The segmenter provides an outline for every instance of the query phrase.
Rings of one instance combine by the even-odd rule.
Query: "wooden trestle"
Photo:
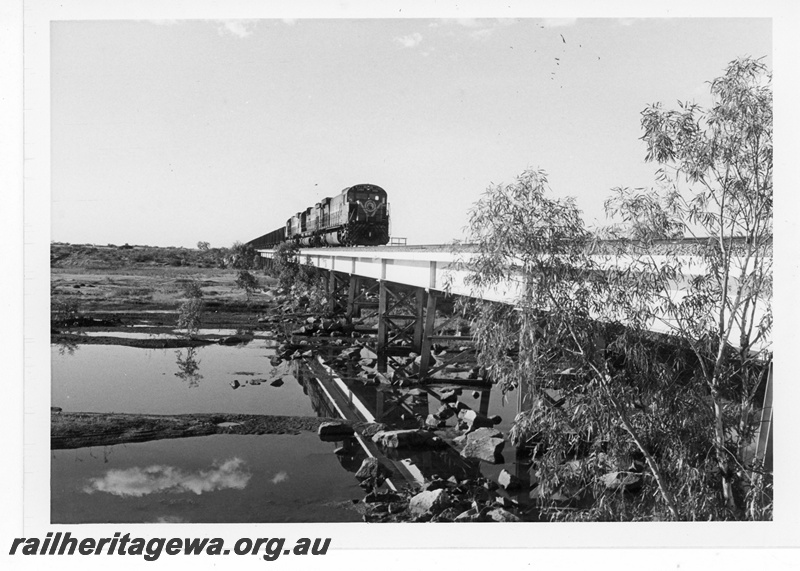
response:
[[[419,380],[429,380],[448,366],[474,363],[475,357],[472,337],[468,334],[447,335],[442,332],[457,330],[457,316],[445,316],[440,309],[445,294],[439,291],[329,270],[327,281],[328,307],[330,312],[344,314],[348,322],[363,332],[375,333],[375,349],[378,371],[384,373],[391,367],[397,376]],[[432,351],[436,344],[448,345],[446,355],[433,356]],[[408,359],[414,354],[415,360]]]

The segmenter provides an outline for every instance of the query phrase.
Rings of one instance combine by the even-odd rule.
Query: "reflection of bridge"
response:
[[[320,355],[316,361],[295,361],[293,373],[309,396],[318,415],[358,422],[384,423],[394,429],[419,428],[422,420],[440,405],[439,387],[429,385],[422,388],[398,388],[385,385],[366,384],[351,376],[340,375],[325,363],[325,359]],[[454,475],[460,480],[478,477],[481,473],[480,461],[472,459],[464,459],[450,447],[434,449],[384,449],[357,433],[349,437],[336,437],[335,441],[342,443],[337,455],[344,468],[355,472],[365,456],[374,457],[394,474],[389,480],[390,487],[397,489],[402,481],[422,483],[436,475],[444,478]],[[485,416],[488,412],[490,388],[480,388],[479,412]],[[524,467],[518,463],[516,476],[522,479],[530,478]],[[521,503],[527,503],[526,499],[520,497]],[[506,453],[515,454],[512,449]]]

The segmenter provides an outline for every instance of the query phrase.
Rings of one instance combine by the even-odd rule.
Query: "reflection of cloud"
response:
[[[394,38],[395,43],[397,43],[402,46],[406,48],[411,48],[415,47],[420,44],[423,38],[421,34],[417,33],[415,33],[408,35]]]
[[[223,35],[229,33],[239,38],[243,38],[251,35],[256,24],[256,20],[226,20],[219,23],[221,24],[218,28],[218,34]]]
[[[220,489],[244,489],[252,476],[241,467],[245,463],[239,458],[232,458],[219,465],[214,465],[212,469],[188,473],[171,466],[155,465],[144,468],[137,467],[121,470],[109,470],[103,478],[90,478],[90,483],[84,488],[84,492],[91,493],[98,491],[120,496],[130,496],[139,497],[158,492],[192,492],[198,495]]]
[[[577,18],[547,18],[542,21],[542,25],[549,28],[556,27],[566,27],[574,25],[577,22]]]
[[[287,472],[283,471],[280,471],[282,472],[278,472],[272,479],[271,481],[274,485],[275,484],[281,483],[287,480],[288,480],[288,476]]]
[[[481,18],[477,19],[473,18],[463,18],[459,19],[443,19],[439,22],[444,25],[455,25],[469,29],[468,36],[473,39],[480,41],[489,38],[497,30],[516,23],[517,19],[501,18]],[[433,23],[429,27],[439,27],[439,23]]]
[[[185,523],[188,521],[180,516],[168,515],[163,516],[156,517],[155,523]]]

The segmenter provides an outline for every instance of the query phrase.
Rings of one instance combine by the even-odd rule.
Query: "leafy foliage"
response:
[[[635,247],[626,241],[618,256],[590,254],[597,250],[573,200],[551,198],[543,170],[527,170],[512,184],[491,186],[470,212],[468,231],[479,251],[465,262],[471,271],[468,281],[478,298],[512,300],[513,305],[480,300],[469,308],[482,367],[506,390],[519,390],[523,412],[517,418],[511,436],[531,452],[540,498],[553,519],[599,520],[771,518],[770,475],[746,459],[757,416],[756,397],[768,374],[771,282],[771,140],[771,101],[759,61],[733,62],[724,77],[711,83],[718,104],[708,112],[690,104],[673,113],[654,105],[642,114],[649,159],[665,162],[659,176],[664,191],[617,189],[607,205],[608,212],[623,219],[607,233],[637,240]],[[691,260],[677,255],[655,256],[648,247],[652,240],[690,235],[701,227],[710,239],[701,249],[704,266],[697,269]],[[639,493],[617,483],[621,477],[642,486]],[[679,173],[688,188],[677,185]]]
[[[257,278],[247,270],[240,270],[237,277],[236,284],[237,288],[244,290],[248,301],[250,301],[253,293],[259,288],[259,284]]]
[[[200,284],[194,280],[190,280],[184,284],[184,293],[187,299],[180,305],[177,327],[180,329],[186,329],[186,337],[192,337],[196,335],[201,323],[204,306],[203,295]]]

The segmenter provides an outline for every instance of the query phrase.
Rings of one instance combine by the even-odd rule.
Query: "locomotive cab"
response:
[[[354,186],[346,190],[349,207],[349,214],[348,218],[350,221],[369,222],[377,222],[386,216],[386,200],[387,194],[383,189],[374,185],[363,184]]]

